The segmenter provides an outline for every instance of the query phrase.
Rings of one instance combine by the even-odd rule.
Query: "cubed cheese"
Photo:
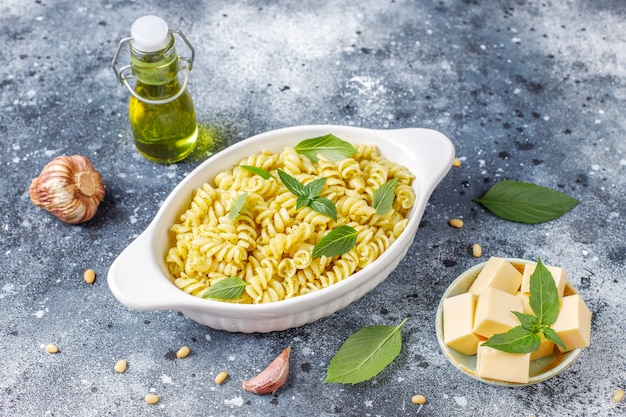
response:
[[[513,295],[493,287],[488,287],[477,299],[474,321],[473,332],[482,337],[488,338],[497,333],[503,333],[520,324],[519,320],[511,311],[523,312],[523,303],[521,299]]]
[[[579,294],[576,294],[564,297],[563,296],[560,310],[556,321],[552,326],[552,328],[562,340],[568,349],[558,348],[562,351],[568,351],[589,346],[590,340],[592,314]]]
[[[477,351],[477,359],[476,372],[479,377],[517,383],[529,383],[530,358],[531,353],[523,354],[515,354],[505,352],[480,344]]]
[[[565,287],[567,280],[567,272],[561,268],[552,266],[545,266],[551,274],[555,282],[559,296],[559,298],[563,296]],[[526,293],[530,293],[530,277],[534,272],[537,264],[525,264],[524,270],[522,278],[520,291]]]
[[[480,338],[472,332],[476,301],[476,296],[470,293],[465,293],[444,299],[443,304],[443,321],[444,343],[449,347],[467,355],[475,355]]]
[[[523,304],[523,313],[526,314],[531,314],[535,315],[531,308],[529,303],[530,299],[529,294],[520,291],[514,295],[522,300]]]
[[[469,289],[470,292],[478,296],[482,293],[489,287],[497,288],[510,294],[514,294],[519,290],[522,279],[522,275],[507,259],[496,257],[490,257]]]
[[[541,333],[540,335],[541,343],[539,347],[536,351],[532,352],[530,359],[533,360],[539,359],[551,355],[554,351],[554,343],[548,341]]]

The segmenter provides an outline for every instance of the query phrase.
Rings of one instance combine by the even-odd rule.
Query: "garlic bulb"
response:
[[[76,224],[88,221],[94,216],[100,203],[104,198],[105,190],[100,173],[94,168],[87,157],[79,155],[57,157],[46,165],[38,177],[32,180],[30,187],[30,198],[34,204],[48,211],[65,222],[72,224]]]

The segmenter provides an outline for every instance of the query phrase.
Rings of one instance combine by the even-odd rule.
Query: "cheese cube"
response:
[[[567,272],[561,268],[552,266],[545,266],[551,274],[555,282],[559,296],[559,298],[563,296],[565,287],[567,280]],[[526,293],[530,293],[530,277],[534,272],[537,264],[525,264],[524,270],[522,278],[520,291]]]
[[[552,328],[562,340],[568,349],[564,350],[559,346],[560,351],[568,351],[589,346],[590,340],[592,314],[579,294],[575,294],[569,296],[563,297],[561,307],[556,321],[552,326]]]
[[[539,347],[536,351],[532,352],[531,353],[530,359],[533,360],[539,359],[550,355],[554,353],[554,348],[555,344],[549,341],[541,334],[540,335],[541,343]]]
[[[494,334],[503,333],[521,324],[512,311],[523,312],[523,303],[521,299],[513,295],[493,287],[489,287],[478,297],[474,319],[473,332],[482,337],[489,338]]]
[[[522,279],[522,275],[507,259],[495,257],[490,257],[469,289],[470,292],[478,296],[489,287],[497,288],[508,293],[513,294],[519,290]]]
[[[476,303],[476,296],[470,293],[465,293],[444,299],[443,304],[443,323],[444,343],[449,347],[457,351],[466,355],[475,355],[480,338],[472,332],[474,315]]]
[[[530,370],[530,353],[523,354],[509,353],[485,346],[481,344],[478,348],[477,353],[477,362],[476,369],[478,377],[517,383],[528,383]]]
[[[519,292],[514,295],[522,300],[523,304],[523,311],[521,311],[525,314],[531,314],[535,315],[531,308],[529,302],[530,300],[529,293]]]

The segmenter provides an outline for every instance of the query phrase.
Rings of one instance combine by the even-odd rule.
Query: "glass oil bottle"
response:
[[[113,61],[113,68],[120,81],[127,86],[131,94],[129,105],[129,117],[135,145],[140,154],[152,161],[166,164],[178,162],[186,157],[193,151],[198,135],[198,129],[192,97],[186,89],[193,62],[194,48],[179,30],[169,30],[167,23],[158,16],[143,16],[135,21],[131,28],[131,37],[121,40]],[[117,61],[121,50],[125,43],[129,43],[130,55],[130,65],[117,69]],[[190,58],[180,56],[176,47],[174,34],[178,34],[187,45],[191,54]],[[179,77],[180,71],[184,71],[184,79],[181,84]],[[134,78],[135,86],[130,84]]]

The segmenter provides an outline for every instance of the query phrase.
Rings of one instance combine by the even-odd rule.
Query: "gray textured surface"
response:
[[[274,415],[278,416],[529,415],[624,415],[626,403],[614,404],[613,391],[626,385],[625,313],[626,191],[626,13],[623,1],[390,1],[328,2],[223,1],[171,2],[165,0],[80,2],[56,0],[3,0],[0,6],[0,232],[0,415],[7,416],[219,416]],[[108,290],[105,277],[112,260],[146,226],[171,188],[212,152],[208,143],[183,163],[170,166],[151,164],[134,151],[126,113],[128,92],[116,82],[109,65],[119,39],[127,35],[133,19],[147,13],[158,14],[186,33],[198,52],[190,88],[206,135],[214,135],[216,150],[262,131],[300,124],[348,124],[374,128],[425,127],[440,130],[452,139],[464,166],[452,170],[434,193],[409,254],[389,279],[364,298],[331,317],[298,329],[263,335],[230,334],[198,325],[175,312],[134,312],[119,304]],[[436,305],[448,282],[476,262],[468,249],[474,241],[483,245],[485,255],[536,259],[564,267],[594,313],[592,344],[566,373],[545,383],[520,389],[502,389],[481,384],[455,371],[439,351],[433,327]],[[95,219],[81,226],[66,225],[29,203],[28,183],[53,156],[77,153],[88,156],[104,177],[108,193]],[[330,359],[348,335],[366,325],[396,323],[409,316],[403,334],[404,346],[397,360],[374,380],[351,387],[322,383]],[[582,201],[578,207],[557,221],[531,226],[501,221],[471,202],[497,181],[506,178],[532,182],[561,190]],[[241,381],[257,372],[288,344],[292,346],[292,370],[286,385],[274,395],[259,397],[242,391]],[[173,351],[186,343],[193,353],[185,360],[173,360]],[[119,358],[129,359],[128,372],[120,376],[111,369]],[[142,397],[151,390],[162,397],[158,406],[146,406]],[[91,287],[81,279],[85,268],[93,268],[99,276]],[[212,378],[224,369],[232,375],[223,386],[215,386]],[[462,217],[467,225],[459,231],[446,225],[450,217]],[[429,403],[419,407],[409,401],[415,393],[425,394]],[[62,351],[56,355],[45,354],[44,345],[55,342]]]

